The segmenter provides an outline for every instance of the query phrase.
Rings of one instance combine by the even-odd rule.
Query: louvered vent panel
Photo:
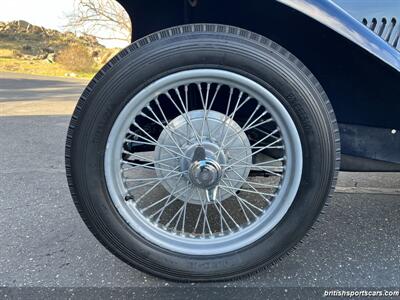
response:
[[[400,21],[395,18],[388,19],[390,18],[374,18],[370,19],[364,18],[362,21],[365,26],[366,26],[386,41],[395,48],[400,51]]]

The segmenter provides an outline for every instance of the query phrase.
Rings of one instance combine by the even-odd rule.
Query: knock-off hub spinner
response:
[[[192,162],[188,169],[188,174],[191,182],[196,186],[203,189],[210,189],[216,186],[219,182],[222,176],[222,171],[221,167],[219,163],[212,159],[207,159],[206,154],[206,149],[202,146],[198,146],[195,149],[192,160]]]

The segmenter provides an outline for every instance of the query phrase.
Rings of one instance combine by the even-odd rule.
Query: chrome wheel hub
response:
[[[206,189],[211,189],[218,185],[222,176],[222,169],[218,162],[208,159],[204,159],[206,160],[194,161],[189,168],[189,176],[191,183],[195,186],[199,188]]]
[[[251,158],[251,150],[250,143],[245,133],[241,132],[241,128],[234,120],[219,112],[213,110],[205,112],[202,110],[196,110],[177,117],[169,123],[168,127],[163,130],[158,140],[158,146],[155,147],[155,161],[156,171],[159,178],[163,178],[168,177],[169,169],[165,169],[165,160],[173,158],[175,154],[170,151],[180,145],[182,157],[169,161],[168,164],[171,168],[177,168],[184,173],[183,178],[175,177],[161,181],[164,188],[173,195],[184,199],[190,203],[199,203],[204,200],[202,195],[194,189],[198,188],[209,190],[218,185],[225,170],[224,166],[241,158],[247,156],[243,161],[244,167],[238,167],[232,175],[235,182],[232,181],[231,185],[234,193],[242,184],[241,178],[247,178],[250,171]],[[224,136],[230,137],[230,148],[225,150],[218,140],[222,140]],[[222,201],[228,198],[232,195],[232,190],[228,191],[223,190],[219,192]],[[204,156],[196,159],[196,149],[201,148],[205,151]],[[188,182],[192,183],[193,187],[188,189],[184,194],[179,191],[186,186]],[[201,133],[198,137],[195,132]],[[207,127],[205,124],[205,118],[207,121]],[[209,200],[213,200],[212,196]],[[160,161],[163,163],[156,163]]]

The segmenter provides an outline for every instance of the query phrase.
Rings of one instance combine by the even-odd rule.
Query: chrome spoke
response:
[[[206,120],[206,114],[208,102],[209,93],[210,89],[210,83],[207,83],[207,85],[206,98],[204,99],[201,87],[201,83],[198,83],[197,85],[201,100],[203,108],[204,114],[203,112],[203,117],[201,125],[201,129],[200,140],[202,145],[203,143],[204,127]]]
[[[243,165],[235,164],[235,167],[241,168],[246,167],[251,167],[251,169],[267,170],[272,171],[272,170],[279,171],[283,171],[284,169],[284,167],[283,166],[279,166],[257,165]]]
[[[229,231],[230,232],[232,232],[232,230],[228,223],[223,215],[223,214],[222,210],[221,205],[219,201],[218,203],[220,206],[217,205],[217,202],[218,201],[214,201],[213,203],[217,210],[218,210],[220,219],[220,232],[223,233],[224,231],[223,223],[225,225]],[[218,189],[219,199],[221,199],[220,189]]]
[[[245,208],[245,207],[251,211],[254,214],[247,206],[237,194],[231,191],[225,190],[229,193],[234,196],[237,200],[237,202],[238,202],[242,212],[244,215],[248,224],[250,223],[250,219],[247,214]],[[223,179],[222,182],[224,182]],[[255,215],[254,215],[255,217],[257,216]]]
[[[204,201],[201,201],[201,209],[199,213],[193,233],[195,233],[200,222],[199,222],[202,215],[203,213],[203,225],[202,234],[204,237],[205,233],[205,225],[207,224],[208,229],[210,233],[212,232],[209,224],[207,212],[207,205],[204,204]],[[201,196],[201,193],[199,189],[197,187],[197,192],[200,198],[204,199],[205,198]]]
[[[235,161],[235,162],[228,165],[227,168],[231,167],[245,160],[250,157],[251,157],[260,152],[264,150],[269,148],[269,146],[271,146],[276,143],[280,141],[282,139],[280,139],[273,142],[262,148],[240,159]],[[268,138],[268,136],[266,136],[258,142],[253,145],[253,146],[259,143]],[[247,151],[243,151],[242,150],[241,155],[246,154]]]
[[[178,168],[177,166],[176,168],[170,171],[165,177],[161,178],[157,178],[157,179],[147,183],[132,187],[127,188],[128,192],[129,191],[142,187],[146,186],[150,184],[155,183],[155,185],[154,185],[147,191],[145,195],[151,191],[157,186],[164,180],[167,178],[170,178],[178,176],[182,176],[184,174],[180,174],[170,175],[172,172],[177,170]],[[124,179],[125,182],[128,179]]]
[[[171,197],[171,195],[167,195],[159,200],[141,209],[142,214],[143,213],[152,208],[163,202],[165,200]],[[176,190],[175,189],[175,193],[180,193],[187,190],[187,188],[186,186],[180,189]]]
[[[189,188],[189,184],[187,184],[186,189],[185,189],[178,194],[179,196],[175,196],[174,193],[171,193],[167,198],[167,199],[162,208],[161,208],[151,215],[150,214],[150,218],[157,216],[156,223],[158,223],[162,215],[166,208],[176,200],[178,199],[178,197],[184,193]],[[179,183],[182,178],[182,177],[183,176],[179,177],[177,184],[174,188],[173,191],[175,192],[177,187]]]
[[[159,143],[149,134],[143,129],[142,128],[137,126],[139,130],[140,130],[146,134],[150,139],[144,137],[130,130],[128,132],[129,134],[134,135],[146,141],[147,141],[147,143],[143,142],[133,141],[132,142],[145,144],[150,145],[157,146],[164,149],[172,154],[178,155],[179,156],[183,156],[183,155],[175,151],[168,148],[168,147],[172,147],[170,145],[166,146]],[[135,121],[134,126],[135,124],[137,124]]]
[[[175,88],[174,90],[177,95],[180,102],[184,110],[185,115],[187,116],[189,112],[189,105],[188,100],[189,102],[188,91],[188,86],[186,85],[184,86],[185,96],[185,101],[183,101],[183,100],[180,93],[178,88]],[[189,136],[189,126],[193,131],[193,132],[195,135],[196,136],[197,132],[194,128],[194,127],[190,119],[190,118],[186,121],[191,123],[186,126],[187,132],[187,136]],[[195,138],[197,139],[195,140],[199,141],[198,137]]]
[[[282,158],[276,159],[271,160],[259,163],[249,164],[235,164],[236,167],[249,167],[254,168],[260,166],[260,167],[264,167],[268,168],[269,167],[274,168],[272,167],[281,168],[285,168],[282,166],[271,166],[270,164],[274,163],[281,162],[285,161],[285,159],[283,156]],[[222,166],[226,168],[228,168],[228,165],[224,164]]]
[[[243,178],[238,172],[233,169],[232,170],[233,172],[243,180],[241,181],[232,179],[228,177],[227,179],[230,181],[239,182],[245,183],[246,184],[254,191],[258,193],[258,190],[248,181]],[[259,193],[260,197],[264,200],[269,204],[271,204],[271,201],[263,195]],[[262,186],[269,188],[273,187],[274,188],[279,188],[279,186],[265,185],[265,184]]]
[[[242,203],[247,204],[251,206],[257,210],[262,213],[263,211],[264,210],[252,204],[235,193],[234,194],[231,190],[224,188],[226,187],[222,187],[222,189],[226,190],[229,193],[234,196],[238,198]],[[255,212],[252,212],[253,211],[249,209],[249,211],[251,211],[254,215],[257,219],[258,216],[253,213]]]
[[[231,118],[228,120],[233,120],[236,113],[237,112],[240,101],[243,95],[243,92],[241,91],[238,97],[238,99],[236,103],[236,105],[232,114],[231,113]],[[221,140],[220,146],[221,145],[223,145],[225,141],[228,132],[227,130],[223,130],[224,134]],[[217,158],[220,153],[221,149],[220,149],[217,155]],[[226,122],[224,122],[224,127],[226,124]]]
[[[229,97],[228,99],[227,106],[224,118],[222,124],[215,129],[211,134],[212,135],[214,135],[216,132],[223,131],[224,127],[225,129],[225,124],[229,119],[228,115],[229,113],[230,108],[233,95],[234,90],[231,86],[230,88]]]
[[[169,171],[172,169],[167,169],[153,166],[155,162],[152,161],[147,163],[141,164],[128,161],[124,160],[121,160],[121,163],[127,165],[131,166],[130,167],[122,168],[121,171],[123,172],[130,171],[141,168],[156,170]],[[159,160],[156,162],[159,166],[160,165],[168,167],[172,167],[170,165],[162,163],[164,162],[162,161],[169,161],[177,159],[175,158],[168,158],[170,159]],[[174,173],[181,173],[178,171],[174,171]]]
[[[174,161],[177,159],[175,158],[165,158],[167,159],[163,159],[155,161],[151,161],[143,164],[134,162],[135,161],[130,161],[125,159],[121,159],[121,161],[120,161],[122,165],[128,165],[132,167],[122,168],[121,167],[121,171],[128,171],[134,169],[138,167],[142,167],[148,169],[160,170],[163,169],[167,171],[170,171],[172,166],[163,162],[168,161]],[[160,167],[151,166],[155,164],[156,164]],[[169,168],[168,169],[162,168],[161,169],[161,165],[163,167]],[[143,160],[143,162],[147,161],[149,160]],[[123,152],[126,154],[128,153]]]
[[[173,131],[159,121],[157,116],[154,113],[150,106],[148,106],[147,109],[149,109],[152,113],[157,119],[157,121],[156,121],[143,112],[141,112],[141,116],[142,116],[157,124],[162,127],[175,145],[177,149],[181,152],[182,155],[184,155],[184,153],[181,148],[181,147],[172,135],[171,133],[178,134],[174,131]]]
[[[227,110],[226,111],[224,121],[220,127],[216,128],[216,130],[212,133],[215,134],[217,130],[218,131],[223,130],[220,128],[225,126],[226,122],[234,117],[237,111],[241,109],[246,103],[252,99],[250,96],[245,99],[241,104],[236,107],[232,113],[228,114],[229,112],[231,101],[232,94],[230,94],[228,102]],[[231,93],[233,93],[233,89],[232,88]]]
[[[251,124],[253,125],[246,127],[248,128],[243,129],[243,132],[248,131],[252,129],[256,129],[255,128],[268,123],[272,122],[273,120],[274,119],[271,118],[267,119],[261,122],[256,124]]]
[[[171,102],[172,102],[175,107],[179,112],[180,114],[185,120],[187,124],[193,131],[193,133],[198,143],[201,144],[201,141],[199,135],[197,131],[194,127],[191,120],[187,116],[187,114],[182,112],[182,111],[175,102],[171,96],[167,91],[165,94],[170,101]],[[181,101],[181,98],[179,94],[179,98]]]
[[[272,194],[258,191],[251,190],[240,188],[234,188],[238,191],[242,191],[248,193],[263,195],[269,196],[273,197],[277,195],[276,194]],[[219,186],[222,188],[228,188],[228,189],[231,187],[224,185],[220,184]]]
[[[262,117],[261,115],[259,118],[258,118],[247,127],[242,129],[241,130],[241,131],[237,133],[239,133],[248,131],[264,124],[269,123],[274,120],[272,118],[265,120],[259,123],[254,125],[254,123],[258,121],[258,119]],[[235,138],[236,134],[228,137],[229,138],[231,138],[228,143],[225,144],[227,145],[221,145],[221,147],[225,148],[232,143],[233,139]]]
[[[240,228],[240,226],[236,221],[226,209],[223,205],[220,199],[217,198],[215,199],[217,203],[218,203],[220,207],[234,224],[237,227],[235,228]],[[221,215],[222,217],[222,212]],[[219,187],[221,187],[220,185]]]
[[[211,130],[208,123],[208,116],[211,109],[212,108],[219,91],[222,85],[220,84],[218,84],[215,90],[214,94],[212,98],[209,106],[207,108],[207,104],[204,108],[204,122],[206,123],[208,131],[208,137],[211,141],[212,137]],[[206,103],[208,103],[209,91],[209,86],[208,84],[207,89]]]
[[[164,120],[167,125],[166,128],[172,132],[176,135],[180,137],[185,139],[188,143],[189,142],[191,141],[186,137],[178,132],[174,131],[173,130],[169,128],[168,123],[169,123],[165,115],[164,111],[163,111],[159,102],[157,98],[154,100],[157,106],[161,113]],[[160,122],[162,123],[161,120]]]
[[[186,215],[186,211],[188,203],[188,201],[185,201],[185,206],[183,210],[182,227],[181,233],[185,233],[185,225]],[[194,190],[193,188],[190,192],[190,194],[188,198],[189,199],[191,199],[193,195],[194,191]]]
[[[252,214],[254,218],[255,218],[259,217],[254,213],[252,209],[249,208],[248,204],[253,207],[257,209],[259,212],[263,212],[263,210],[255,206],[238,195],[238,194],[234,192],[233,193],[231,189],[227,189],[224,187],[220,187],[235,197],[240,206],[243,213],[248,223],[250,223],[250,219],[247,214],[245,208]]]
[[[251,149],[256,150],[261,149],[265,149],[265,147],[263,146],[252,146],[250,147],[241,146],[237,147],[226,147],[222,149],[233,150]],[[285,147],[281,146],[269,146],[268,149],[282,149]]]
[[[258,185],[264,188],[279,188],[279,185],[271,185],[260,183],[244,180],[239,173],[237,173],[233,168],[232,171],[243,180],[238,180],[231,178],[227,177],[226,176],[227,180],[235,182],[240,182],[244,184],[248,185],[252,187],[254,187],[254,185]]]

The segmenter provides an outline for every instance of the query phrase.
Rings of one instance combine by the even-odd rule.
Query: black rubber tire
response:
[[[230,26],[206,24],[194,24],[175,27],[152,34],[132,44],[112,59],[94,78],[83,93],[73,114],[66,143],[66,169],[70,190],[76,205],[85,223],[101,243],[119,258],[137,269],[172,280],[185,281],[208,281],[233,279],[254,272],[275,262],[292,249],[307,233],[317,218],[335,184],[339,164],[340,150],[338,129],[333,110],[327,97],[318,81],[299,60],[279,45],[260,35]],[[191,256],[171,252],[147,241],[126,224],[115,208],[107,190],[103,168],[105,147],[110,130],[118,114],[132,97],[150,83],[166,75],[182,70],[205,67],[229,70],[251,78],[269,89],[284,105],[291,115],[299,132],[302,144],[304,165],[300,187],[294,201],[286,215],[274,229],[253,244],[234,252],[213,256]]]

